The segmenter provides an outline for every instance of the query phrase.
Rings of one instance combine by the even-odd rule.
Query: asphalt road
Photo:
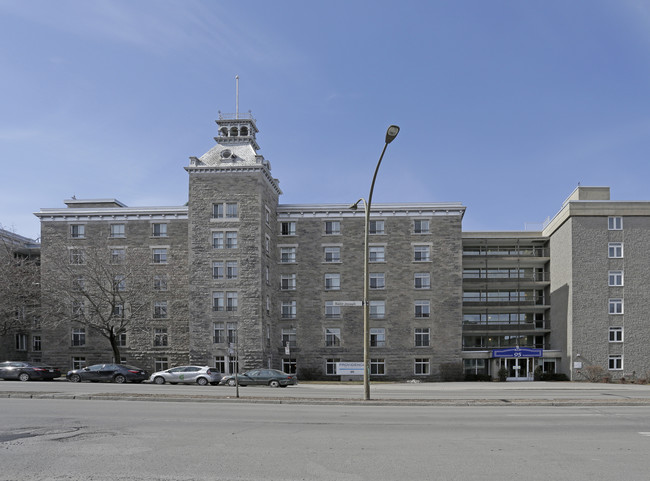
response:
[[[502,404],[506,403],[529,404],[617,404],[650,404],[650,385],[626,384],[602,384],[559,382],[522,382],[518,383],[379,383],[370,385],[372,402],[442,404]],[[16,397],[98,399],[160,399],[175,400],[232,401],[235,397],[235,388],[219,386],[174,385],[90,383],[71,383],[64,381],[36,382],[0,381],[0,397]],[[320,384],[302,383],[296,386],[275,389],[264,386],[240,387],[240,400],[249,401],[261,400],[284,402],[354,402],[363,399],[363,386],[359,384],[333,383]]]
[[[0,398],[0,480],[104,481],[279,480],[395,481],[399,479],[461,481],[475,480],[530,481],[555,479],[585,481],[620,479],[646,481],[650,470],[650,406],[561,407],[555,406],[402,406],[343,404],[336,405],[245,403],[152,402]]]

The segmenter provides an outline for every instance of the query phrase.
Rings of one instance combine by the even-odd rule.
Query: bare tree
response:
[[[39,314],[40,278],[39,257],[26,243],[27,239],[0,228],[0,337],[13,332],[30,329]]]
[[[127,332],[145,328],[146,320],[150,318],[164,318],[168,315],[166,301],[156,301],[159,290],[166,290],[168,281],[166,273],[157,273],[152,261],[150,250],[144,247],[115,248],[93,241],[74,247],[55,243],[48,246],[47,255],[43,260],[43,302],[49,326],[72,322],[85,326],[98,333],[109,341],[116,363],[120,360],[119,337]]]

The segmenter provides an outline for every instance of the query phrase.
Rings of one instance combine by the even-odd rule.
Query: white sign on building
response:
[[[356,375],[363,376],[364,372],[364,362],[336,362],[336,375]]]

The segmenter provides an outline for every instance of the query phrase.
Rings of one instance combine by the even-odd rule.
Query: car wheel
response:
[[[28,373],[22,372],[24,373],[20,373],[18,377],[19,380],[24,382],[25,381],[29,381],[30,379],[30,377]]]
[[[160,385],[165,384],[165,380],[163,377],[159,376],[158,376],[156,377],[155,377],[153,382],[156,384]]]
[[[275,388],[279,387],[280,385],[279,381],[277,380],[272,380],[269,382],[269,386]]]
[[[125,383],[126,381],[126,377],[123,375],[119,374],[115,376],[113,380],[116,383]]]
[[[196,381],[198,385],[203,386],[207,385],[208,383],[207,379],[203,377],[199,377]]]
[[[69,379],[71,383],[72,382],[81,382],[81,377],[77,374],[72,374]]]
[[[236,386],[236,384],[237,384],[235,379],[232,379],[228,380],[228,385],[232,387]]]

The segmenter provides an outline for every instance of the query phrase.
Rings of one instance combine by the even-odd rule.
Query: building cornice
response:
[[[33,214],[43,221],[65,221],[130,220],[151,220],[164,219],[179,220],[188,218],[188,210],[187,206],[174,206],[170,207],[138,207],[130,208],[126,207],[98,208],[44,208]]]
[[[460,203],[380,203],[371,205],[371,217],[420,216],[426,217],[435,216],[458,216],[463,217],[466,208]],[[278,218],[307,217],[364,217],[365,213],[363,207],[356,210],[350,209],[350,204],[282,204],[278,206]]]
[[[189,174],[223,174],[252,173],[257,172],[262,173],[264,177],[278,196],[282,194],[282,192],[278,185],[279,181],[272,177],[268,169],[261,165],[257,165],[253,166],[249,165],[227,166],[216,166],[193,165],[184,167]]]
[[[621,201],[579,200],[577,201],[566,201],[562,208],[550,221],[543,231],[543,235],[550,236],[557,230],[571,217],[586,217],[631,216],[650,216],[650,202],[646,201]]]

